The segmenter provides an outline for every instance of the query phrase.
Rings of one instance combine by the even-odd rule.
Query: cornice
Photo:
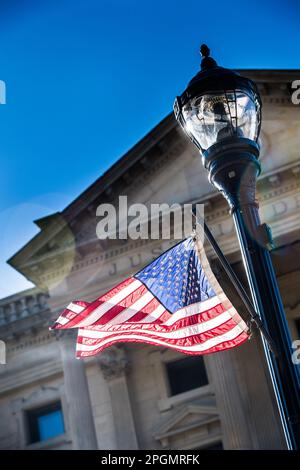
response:
[[[44,345],[58,340],[53,332],[49,331],[49,325],[47,324],[45,325],[38,325],[35,332],[29,329],[28,331],[17,338],[12,338],[8,339],[7,348],[7,355],[13,355],[18,354],[24,351],[35,346]]]
[[[24,367],[17,369],[12,368],[7,371],[2,372],[0,375],[1,384],[0,387],[0,396],[7,393],[11,393],[12,390],[24,387],[25,386],[44,379],[49,379],[49,378],[62,373],[62,365],[61,361],[53,359],[49,359],[48,361],[42,360],[38,363],[34,361],[31,366]]]
[[[73,262],[63,264],[60,260],[60,252],[51,252],[41,260],[37,260],[35,266],[35,271],[41,285],[46,286],[53,280],[70,276],[74,273],[89,268],[93,265],[97,268],[97,265],[105,266],[112,263],[121,256],[125,256],[130,253],[134,254],[138,249],[149,246],[149,248],[157,246],[157,242],[150,240],[143,240],[129,241],[107,249],[102,249],[101,253],[97,253],[97,248],[93,247],[96,240],[84,241],[86,247],[85,251],[87,255],[77,256],[73,255]],[[300,184],[300,172],[296,171],[300,168],[300,164],[295,164],[267,175],[259,180],[258,185],[259,200],[262,209],[275,202],[284,196],[292,195],[294,193],[296,197],[299,192]],[[221,224],[224,220],[230,221],[228,214],[228,207],[222,196],[214,193],[211,197],[207,196],[202,200],[196,202],[205,203],[205,214],[206,220],[211,226]],[[286,221],[290,220],[290,225],[285,225],[291,230],[298,229],[298,223],[299,217],[296,210],[294,214],[285,215]],[[230,253],[236,248],[236,243],[232,245],[234,239],[232,227],[232,241],[229,233],[222,239],[222,234],[220,234],[220,243],[224,241]],[[283,222],[281,217],[277,223],[275,216],[272,225],[276,225],[274,233],[280,234],[280,226]],[[44,263],[44,274],[38,272],[38,267]],[[92,253],[88,251],[89,244],[92,249]],[[53,261],[52,266],[49,262],[50,257]],[[55,264],[60,268],[55,270]],[[76,249],[80,249],[80,243]],[[54,261],[56,256],[56,263]]]

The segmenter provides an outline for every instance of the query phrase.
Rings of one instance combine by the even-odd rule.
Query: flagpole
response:
[[[251,323],[254,323],[264,337],[267,342],[270,349],[274,354],[277,354],[276,347],[274,342],[268,332],[264,326],[251,301],[244,287],[227,259],[223,253],[209,228],[204,220],[200,221],[199,220],[196,215],[196,211],[195,206],[192,210],[193,215],[195,218],[197,224],[203,225],[204,233],[206,238],[212,247],[217,257],[226,273],[228,277],[231,281],[249,313]],[[246,319],[246,323],[247,321],[250,319]]]

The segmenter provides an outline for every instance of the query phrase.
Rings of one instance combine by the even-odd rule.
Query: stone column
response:
[[[218,353],[206,358],[208,373],[210,380],[213,384],[218,409],[221,421],[224,449],[253,449],[253,445],[247,418],[245,411],[243,397],[241,393],[239,382],[231,351],[224,353]]]
[[[258,339],[253,337],[252,341],[235,349],[211,355],[205,358],[208,370],[208,374],[213,385],[221,421],[223,437],[223,444],[225,449],[284,449],[285,445],[277,408],[272,392],[265,367],[263,355]]]
[[[126,450],[133,450],[138,449],[138,445],[131,405],[129,395],[126,375],[129,365],[124,347],[114,346],[101,353],[98,357],[98,363],[105,379],[107,381],[110,393],[112,410],[115,430],[117,449]]]
[[[215,392],[218,409],[220,414],[223,436],[223,444],[225,449],[282,449],[286,448],[277,407],[268,372],[261,342],[257,330],[253,327],[253,333],[250,341],[234,349],[210,355],[205,357],[209,377]],[[210,264],[214,273],[225,292],[232,301],[238,312],[243,316],[248,315],[247,311],[228,278],[216,260],[212,260]],[[236,269],[239,276],[243,280],[244,273],[241,263]]]
[[[97,449],[97,441],[88,385],[85,369],[84,360],[80,360],[75,358],[76,338],[76,331],[65,331],[60,334],[59,340],[63,365],[65,394],[65,399],[67,406],[68,419],[70,435],[72,441],[73,449],[80,450]]]

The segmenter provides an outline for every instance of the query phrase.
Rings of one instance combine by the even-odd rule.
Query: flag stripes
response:
[[[92,356],[99,353],[107,347],[118,342],[130,342],[145,343],[157,346],[167,347],[188,354],[192,354],[196,355],[205,353],[206,354],[224,350],[237,346],[248,339],[248,335],[241,329],[239,325],[237,325],[229,331],[221,335],[209,339],[203,343],[195,343],[187,346],[183,341],[179,342],[175,340],[164,341],[166,340],[158,338],[153,339],[150,335],[137,335],[131,332],[127,332],[127,334],[114,335],[105,339],[98,345],[88,345],[82,344],[81,336],[78,338],[77,347],[77,357],[83,357]]]
[[[186,250],[182,241],[184,258],[179,258],[182,256],[180,243],[177,247],[176,257],[169,253],[168,258],[164,254],[156,260],[151,272],[151,264],[138,274],[140,278],[130,277],[92,302],[72,301],[57,320],[52,329],[78,328],[77,357],[86,357],[95,355],[116,342],[136,342],[171,348],[186,354],[206,354],[231,348],[240,344],[248,339],[248,328],[226,296],[207,267],[205,273],[193,248],[189,248],[192,253],[188,259]],[[164,299],[171,297],[173,301],[168,304],[177,306],[173,312],[167,309]],[[169,280],[171,270],[175,271],[173,285]],[[184,269],[189,273],[190,279],[185,273]],[[159,258],[163,258],[160,267]],[[172,265],[174,258],[177,264]],[[186,263],[184,268],[182,259]],[[181,297],[177,292],[181,290]]]

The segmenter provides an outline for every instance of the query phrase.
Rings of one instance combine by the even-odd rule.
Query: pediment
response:
[[[162,440],[193,429],[204,427],[211,423],[218,422],[219,418],[218,411],[216,407],[212,405],[187,404],[180,408],[175,409],[167,418],[163,420],[158,428],[154,432],[154,438],[157,440]]]

